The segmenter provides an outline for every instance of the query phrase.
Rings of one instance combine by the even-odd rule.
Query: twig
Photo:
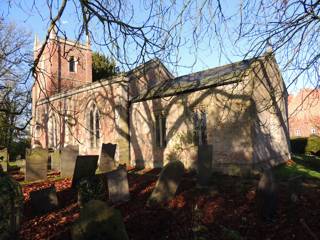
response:
[[[319,240],[318,238],[313,231],[312,231],[303,218],[302,219],[301,217],[300,222],[305,229],[306,229],[310,236],[313,236],[311,237],[315,240]]]

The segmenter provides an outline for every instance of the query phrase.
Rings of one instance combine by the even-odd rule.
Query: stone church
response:
[[[240,173],[253,169],[259,169],[275,165],[290,159],[287,106],[287,92],[277,64],[272,53],[267,53],[262,56],[182,76],[176,77],[157,59],[153,59],[130,71],[92,82],[92,53],[89,40],[84,44],[64,39],[52,33],[41,57],[32,91],[32,144],[50,149],[59,149],[67,145],[79,145],[80,155],[100,154],[102,142],[117,144],[116,162],[133,166],[150,168],[161,167],[169,161],[180,159],[187,168],[194,168],[198,160],[198,149],[209,148],[212,170],[228,173]],[[33,52],[36,56],[40,48],[40,44],[36,38]]]

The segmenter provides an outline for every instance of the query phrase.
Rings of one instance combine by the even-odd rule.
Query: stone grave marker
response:
[[[56,150],[54,151],[50,154],[51,158],[51,169],[57,171],[61,171],[61,154],[60,150]]]
[[[75,187],[79,182],[82,178],[86,178],[94,176],[97,168],[97,164],[99,156],[97,155],[85,155],[83,156],[77,156],[75,165],[74,172],[72,180],[72,187]]]
[[[64,177],[72,177],[73,175],[76,162],[76,159],[79,154],[79,146],[75,145],[68,145],[61,150],[61,176]]]
[[[0,171],[0,239],[18,239],[18,233],[22,219],[23,213],[23,206],[24,200],[22,190],[20,184],[16,181],[9,175],[6,173]]]
[[[73,225],[71,229],[71,235],[73,240],[90,240],[94,239],[98,240],[103,239],[118,240],[129,240],[123,221],[120,211],[108,206],[105,202],[97,200],[90,200],[80,211],[80,218]]]
[[[48,157],[48,153],[47,149],[43,149],[38,147],[33,149],[32,149],[26,157],[26,162],[25,169],[26,167],[25,176],[26,181],[31,181],[42,180],[47,179],[47,169]]]
[[[122,166],[121,166],[117,169],[107,173],[107,179],[108,189],[109,201],[112,202],[120,202],[127,201],[130,199],[128,182],[127,176],[126,165]]]
[[[276,212],[277,199],[275,178],[274,178],[272,169],[266,169],[262,174],[259,181],[257,191],[257,203],[259,214],[262,219],[266,221],[271,221],[274,219]]]
[[[199,184],[203,186],[205,186],[209,184],[210,179],[212,172],[212,145],[200,145],[202,146],[198,146],[198,150],[197,169],[197,179]]]
[[[9,159],[7,148],[4,148],[0,150],[0,163],[4,172],[7,172],[8,166],[8,157]]]
[[[174,197],[177,189],[182,178],[184,174],[184,166],[182,162],[180,161],[172,161],[165,165],[160,174],[159,178],[153,191],[147,203],[148,206],[151,206],[160,204],[170,200]]]
[[[44,214],[50,212],[54,210],[58,207],[58,200],[55,186],[53,185],[47,188],[34,191],[30,192],[30,200],[31,206],[34,212],[38,215]]]
[[[102,175],[94,175],[94,176],[83,178],[79,181],[79,183],[77,187],[78,191],[78,203],[81,209],[85,204],[91,200],[97,200],[106,201],[107,199],[107,193],[105,184],[101,176]]]
[[[117,146],[118,145],[109,143],[107,144],[102,144],[100,157],[99,162],[99,170],[102,172],[106,172],[114,170],[116,168],[115,155]]]

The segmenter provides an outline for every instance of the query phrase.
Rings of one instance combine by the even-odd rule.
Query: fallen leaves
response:
[[[275,222],[267,224],[261,221],[257,215],[255,200],[256,195],[255,190],[256,181],[252,181],[244,190],[239,191],[233,180],[220,181],[218,191],[216,188],[200,189],[196,188],[195,178],[191,175],[185,174],[175,198],[167,203],[164,207],[154,208],[146,208],[145,204],[155,186],[159,171],[151,172],[146,171],[139,174],[132,172],[128,173],[129,188],[131,197],[130,201],[116,206],[122,213],[129,237],[134,240],[151,239],[155,240],[166,239],[194,239],[193,229],[200,225],[204,236],[212,236],[216,239],[223,239],[227,228],[229,233],[236,233],[243,238],[250,239],[279,239],[283,240],[295,238],[302,239],[306,236],[306,229],[301,227],[300,219],[306,219],[309,227],[314,234],[320,236],[320,205],[318,188],[308,188],[299,194],[299,201],[293,205],[290,201],[287,185],[282,183],[279,187],[278,206],[277,218]],[[24,221],[21,228],[20,239],[70,239],[70,229],[72,225],[79,217],[79,208],[76,202],[76,192],[71,191],[71,179],[47,180],[46,181],[22,186],[26,205]],[[41,216],[34,217],[28,206],[30,192],[50,186],[51,184],[55,185],[59,200],[62,204],[58,210]],[[235,179],[237,183],[241,179]]]

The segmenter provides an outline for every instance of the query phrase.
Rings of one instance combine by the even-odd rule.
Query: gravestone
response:
[[[106,201],[107,199],[107,194],[106,187],[101,176],[96,175],[91,177],[81,179],[78,185],[78,203],[81,209],[85,204],[91,200],[97,200]]]
[[[92,200],[85,205],[84,208],[80,209],[80,218],[73,225],[71,229],[71,235],[73,240],[93,240],[91,239],[100,240],[108,239],[113,240],[128,240],[128,238],[120,211],[108,206],[106,203],[98,200]]]
[[[25,177],[26,181],[31,181],[42,180],[47,179],[47,171],[48,153],[47,149],[43,149],[38,147],[33,149],[27,155],[26,160],[26,164],[25,169],[26,167]]]
[[[57,196],[56,189],[54,185],[51,186],[47,188],[34,191],[30,192],[30,201],[33,212],[37,214],[38,215],[44,214],[50,212],[54,210],[58,207],[58,201]]]
[[[184,174],[184,166],[182,162],[180,161],[172,161],[165,165],[160,174],[159,178],[153,191],[147,203],[148,206],[151,206],[160,204],[170,200],[174,197],[177,189],[182,178]]]
[[[209,184],[210,179],[212,172],[212,145],[200,145],[199,147],[198,145],[198,150],[197,169],[197,179],[199,184],[203,186],[205,186]]]
[[[276,187],[275,178],[274,178],[272,169],[266,169],[262,174],[259,181],[258,185],[257,194],[257,203],[259,214],[262,219],[266,221],[273,221],[274,218],[276,213],[277,198],[276,191]]]
[[[56,150],[54,151],[50,154],[51,158],[51,169],[57,171],[61,171],[61,155],[60,150]]]
[[[90,177],[95,175],[95,172],[97,168],[97,164],[99,156],[97,155],[86,155],[82,156],[77,156],[75,165],[74,172],[72,180],[72,187],[75,187],[82,178],[85,178]]]
[[[79,154],[79,146],[72,145],[68,145],[61,150],[61,176],[65,178],[66,177],[72,177],[73,175],[76,162],[76,159]]]
[[[107,143],[109,144],[102,144],[100,157],[99,162],[99,170],[102,172],[108,172],[113,170],[116,168],[115,157],[116,149],[117,145],[115,144]]]
[[[0,239],[5,240],[18,239],[18,232],[19,230],[23,212],[23,204],[24,200],[22,191],[21,187],[18,182],[15,181],[12,177],[5,173],[0,170]]]
[[[127,173],[125,165],[121,166],[117,169],[107,173],[108,193],[110,202],[121,202],[130,200],[128,181],[127,177]]]
[[[4,148],[0,150],[0,163],[4,172],[7,172],[8,166],[8,157],[9,159],[7,148]]]

